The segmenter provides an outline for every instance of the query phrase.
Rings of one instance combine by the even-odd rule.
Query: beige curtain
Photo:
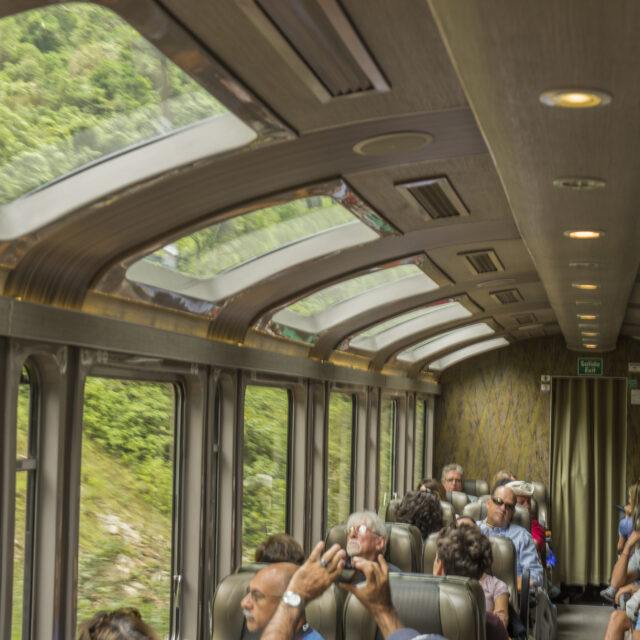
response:
[[[559,563],[553,575],[554,582],[576,585],[599,584],[608,583],[616,552],[618,517],[615,506],[625,500],[626,454],[626,378],[557,378],[552,379],[551,448],[551,512],[552,546]]]

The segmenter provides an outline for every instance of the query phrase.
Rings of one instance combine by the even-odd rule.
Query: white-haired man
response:
[[[464,473],[463,468],[458,464],[452,463],[444,466],[442,472],[441,481],[446,491],[450,492],[452,491],[463,492],[464,482]]]
[[[346,552],[350,559],[361,558],[376,563],[380,554],[384,555],[388,540],[388,533],[385,523],[373,512],[369,511],[353,512],[347,522],[347,535]],[[400,571],[393,564],[387,563],[391,571]],[[360,573],[360,581],[365,580],[364,575]]]

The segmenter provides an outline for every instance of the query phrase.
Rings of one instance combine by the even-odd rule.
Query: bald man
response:
[[[308,640],[323,640],[322,636],[309,626],[304,615],[304,604],[298,594],[287,590],[288,583],[299,567],[292,563],[275,563],[258,571],[251,581],[248,592],[241,602],[242,611],[246,621],[247,629],[252,632],[261,632],[267,624],[282,601],[292,608],[299,608],[302,614],[295,630],[294,639],[301,638]]]

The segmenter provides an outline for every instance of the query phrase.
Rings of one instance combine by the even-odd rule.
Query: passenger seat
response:
[[[484,595],[481,587],[476,581],[458,577],[439,577],[416,574],[406,574],[390,573],[389,578],[393,603],[403,624],[422,633],[434,633],[442,635],[449,640],[485,640],[485,616]],[[376,640],[382,637],[373,618],[366,608],[350,594],[345,605],[344,628],[345,640]]]
[[[459,515],[462,514],[463,510],[466,505],[470,503],[470,499],[466,493],[453,491],[454,492],[447,491],[446,493],[447,499],[453,506],[455,513]]]
[[[485,519],[487,515],[487,510],[486,501],[490,495],[480,496],[477,502],[466,504],[463,510],[462,515],[469,517],[476,521]],[[516,509],[513,515],[511,522],[524,528],[530,533],[531,531],[531,517],[529,511],[524,507],[520,505],[516,505]]]
[[[463,484],[463,489],[464,493],[475,496],[479,496],[484,495],[489,493],[489,487],[488,483],[484,480],[476,479],[466,479],[465,477]]]

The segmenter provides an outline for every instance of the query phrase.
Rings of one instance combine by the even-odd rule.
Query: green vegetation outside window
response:
[[[14,538],[11,640],[20,640],[24,637],[30,637],[32,560],[33,550],[33,525],[35,509],[36,453],[36,422],[34,390],[31,383],[28,370],[23,367],[19,387],[17,418],[16,465],[15,532]]]
[[[144,619],[164,638],[170,637],[171,607],[175,424],[176,391],[173,384],[98,378],[88,378],[85,385],[82,449],[79,538],[77,620],[81,622],[101,610],[113,610],[124,605],[137,607]]]
[[[245,389],[244,414],[242,528],[242,559],[244,563],[253,561],[255,549],[269,535],[286,532],[289,421],[290,411],[290,393],[288,389],[250,385]]]
[[[352,446],[354,429],[355,401],[354,395],[342,393],[331,393],[329,403],[328,442],[327,473],[327,530],[336,524],[346,522],[351,511],[352,477]]]
[[[392,498],[395,490],[395,446],[397,423],[397,401],[392,398],[383,398],[380,418],[379,457],[379,475],[378,504],[379,514],[384,520],[387,505]]]
[[[425,400],[416,399],[415,423],[414,442],[414,463],[413,486],[414,490],[418,488],[418,484],[424,476],[425,441],[426,421]]]
[[[106,8],[88,3],[63,3],[27,11],[0,21],[0,204],[5,204],[54,180],[135,145],[166,136],[187,126],[227,112],[213,97],[123,20]]]

